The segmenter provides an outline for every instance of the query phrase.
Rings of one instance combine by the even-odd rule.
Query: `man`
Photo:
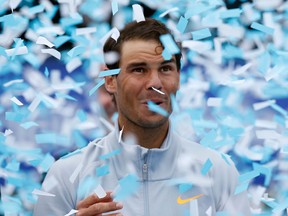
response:
[[[167,115],[151,110],[151,105],[160,108],[169,114],[173,111],[170,95],[174,95],[179,87],[180,67],[180,53],[175,54],[169,59],[163,58],[162,53],[164,47],[160,41],[159,37],[170,33],[165,25],[153,19],[146,19],[145,21],[129,23],[121,32],[117,42],[109,37],[104,46],[104,53],[115,52],[119,54],[119,60],[112,64],[107,65],[108,69],[122,69],[118,75],[109,76],[105,77],[105,86],[108,92],[113,95],[117,108],[119,116],[115,126],[115,130],[101,140],[95,141],[71,156],[61,159],[53,165],[48,174],[43,185],[43,189],[56,196],[40,196],[34,211],[35,215],[65,215],[72,209],[77,210],[76,216],[87,215],[121,215],[130,216],[141,215],[145,216],[214,215],[218,212],[225,212],[229,215],[250,215],[246,192],[234,193],[238,183],[238,173],[232,161],[207,148],[184,139],[174,132]]]

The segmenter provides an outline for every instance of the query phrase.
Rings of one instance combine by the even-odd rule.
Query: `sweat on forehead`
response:
[[[120,35],[117,41],[117,42],[112,38],[110,36],[106,42],[103,48],[103,51],[105,55],[108,53],[112,52],[116,52],[120,56],[121,56],[120,52],[124,42],[132,40],[138,40],[138,39],[147,41],[148,40],[153,40],[159,42],[159,48],[163,48],[162,47],[160,40],[160,36],[166,34],[171,34],[171,31],[161,22],[151,18],[146,18],[146,20],[141,22],[133,22],[129,23],[120,31]],[[119,65],[120,59],[119,59],[113,63],[108,63],[106,62],[107,67],[110,69],[114,69],[119,68]],[[180,63],[181,53],[175,55],[177,67],[180,69]],[[162,51],[162,49],[158,49],[157,48],[157,52],[160,50]]]

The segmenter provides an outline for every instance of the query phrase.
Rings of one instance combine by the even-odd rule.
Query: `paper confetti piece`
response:
[[[179,192],[182,193],[183,193],[191,189],[193,186],[191,183],[183,183],[179,185]]]
[[[276,139],[278,140],[280,136],[279,133],[278,133],[274,130],[256,130],[256,137],[259,139]]]
[[[39,36],[37,39],[36,44],[38,44],[45,45],[51,48],[55,45],[52,43],[46,38],[42,36]]]
[[[4,87],[8,87],[14,84],[21,83],[25,82],[24,81],[23,79],[14,79],[16,80],[12,80],[3,84]]]
[[[51,154],[47,153],[44,158],[41,162],[38,167],[40,168],[42,172],[47,172],[48,170],[52,165],[55,161],[54,157]]]
[[[276,104],[271,104],[270,107],[281,114],[286,117],[288,115],[286,110],[281,107],[275,103]]]
[[[120,34],[119,30],[115,27],[114,27],[112,32],[111,37],[112,38],[117,42],[118,38],[119,38]]]
[[[78,211],[78,210],[73,209],[69,211],[70,212],[64,215],[64,216],[68,216],[76,214]]]
[[[220,12],[220,18],[224,19],[231,18],[239,17],[242,12],[242,10],[240,9],[228,9],[230,10],[225,10]]]
[[[32,121],[28,121],[30,122],[26,122],[19,125],[25,129],[30,129],[28,128],[39,126],[38,124]]]
[[[69,180],[71,183],[72,185],[74,183],[79,174],[83,168],[83,164],[81,163],[79,163],[77,167],[75,169],[72,174],[69,178]]]
[[[118,11],[118,4],[117,0],[112,0],[111,4],[112,8],[112,15],[114,16]]]
[[[15,104],[19,106],[23,106],[23,104],[19,99],[18,100],[15,96],[10,99],[10,100],[15,103]]]
[[[152,88],[153,90],[160,94],[165,95],[165,93],[153,87]]]
[[[74,47],[67,53],[71,58],[73,58],[82,54],[86,51],[86,47],[82,46],[83,45],[79,45]]]
[[[249,182],[244,182],[246,183],[243,183],[237,186],[234,192],[234,196],[235,195],[239,194],[247,190],[249,185]]]
[[[103,198],[107,196],[107,194],[100,184],[99,184],[94,191],[98,197],[99,198],[101,198],[99,199]]]
[[[140,185],[138,178],[138,177],[132,174],[130,174],[126,176],[119,180],[119,188],[117,188],[117,190],[113,192],[115,195],[115,201],[120,201],[125,199],[137,191]]]
[[[58,36],[53,42],[56,48],[58,48],[64,44],[65,43],[69,41],[70,39],[70,37],[65,35],[63,36]]]
[[[273,208],[272,212],[275,213],[279,213],[286,209],[287,207],[288,209],[288,198],[287,198],[275,207]]]
[[[14,52],[17,50],[14,48],[10,49],[6,49],[5,51],[8,56],[19,55],[23,55],[28,53],[28,50],[26,46],[22,46],[18,48],[17,51],[18,52]]]
[[[188,23],[188,20],[186,19],[182,16],[181,16],[176,28],[180,31],[178,32],[184,33],[185,30]]]
[[[277,123],[273,121],[263,120],[258,119],[258,120],[255,121],[255,126],[258,127],[270,129],[276,129],[277,127]]]
[[[41,35],[52,34],[63,35],[65,33],[61,26],[50,26],[48,27],[42,27],[38,28],[36,32],[37,32],[37,34]]]
[[[220,107],[222,103],[222,100],[224,99],[220,98],[219,98],[212,97],[208,98],[207,102],[207,106],[210,107]]]
[[[122,138],[122,135],[124,130],[124,126],[123,126],[119,133],[118,143],[120,143]]]
[[[212,166],[213,165],[210,159],[207,159],[201,170],[201,174],[204,175],[206,175],[208,173]]]
[[[206,28],[202,29],[194,31],[191,33],[192,35],[193,40],[199,40],[204,39],[210,37],[211,37],[212,34],[211,33],[209,29],[210,28]]]
[[[82,65],[82,62],[80,58],[76,57],[72,59],[66,64],[66,68],[67,72],[71,73],[72,72],[76,69]]]
[[[160,36],[160,40],[163,45],[166,48],[164,49],[168,49],[169,53],[172,54],[176,54],[180,52],[179,48],[175,42],[170,34],[165,34]]]
[[[14,8],[15,10],[21,2],[23,0],[10,0],[9,3],[9,5],[13,13]]]
[[[172,12],[177,11],[180,9],[178,7],[174,7],[172,8],[171,8],[165,11],[158,16],[161,18]]]
[[[265,108],[271,106],[271,105],[276,103],[276,100],[269,100],[267,101],[255,103],[253,105],[254,110],[260,110]]]
[[[188,48],[198,53],[204,53],[204,52],[212,49],[212,47],[211,43],[206,42],[202,41],[201,41],[186,40],[182,42],[182,47],[184,48]]]
[[[132,5],[133,11],[133,20],[136,20],[138,22],[145,21],[145,17],[144,15],[142,6],[138,4],[134,4]]]
[[[117,69],[108,70],[102,71],[100,72],[98,77],[100,78],[103,77],[107,76],[111,76],[119,74],[121,69],[119,68]]]
[[[93,33],[97,31],[96,27],[85,27],[83,28],[76,28],[76,35],[88,35]]]
[[[169,115],[169,113],[164,109],[151,101],[148,101],[147,105],[148,104],[149,111],[150,110],[163,116],[168,117]]]
[[[36,189],[35,188],[32,192],[32,194],[39,196],[42,196],[55,197],[55,195],[47,192]]]
[[[248,172],[239,176],[238,179],[241,184],[245,182],[251,181],[253,179],[260,175],[260,173],[258,171],[254,170],[249,172]]]
[[[40,4],[39,5],[29,8],[29,14],[34,14],[32,15],[39,13],[40,13],[44,11],[44,5]]]
[[[190,215],[197,216],[199,216],[198,201],[197,199],[193,199],[195,200],[191,200],[190,203]]]
[[[60,60],[61,58],[61,53],[58,51],[54,49],[41,49],[41,52],[47,54],[49,54],[54,57]]]
[[[93,95],[99,87],[100,87],[105,83],[105,79],[102,79],[100,82],[89,91],[89,96]]]
[[[256,22],[254,22],[251,24],[251,28],[258,30],[266,34],[268,34],[272,35],[274,33],[274,29],[261,24]]]
[[[4,133],[5,138],[6,137],[14,133],[13,132],[11,129],[6,129]]]
[[[173,112],[177,112],[176,113],[180,111],[180,108],[177,102],[176,97],[174,94],[171,94],[170,97],[172,105],[173,111]]]
[[[115,150],[114,150],[111,152],[100,156],[99,159],[101,160],[105,160],[117,155],[119,155],[121,153],[121,149],[117,149]]]
[[[212,216],[212,207],[210,205],[209,208],[205,211],[207,212],[205,212],[207,216]]]
[[[107,175],[108,173],[109,175],[109,165],[106,164],[106,165],[101,166],[96,168],[96,173],[98,177]]]

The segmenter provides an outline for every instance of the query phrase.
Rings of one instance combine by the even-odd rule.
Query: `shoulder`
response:
[[[91,142],[86,146],[80,149],[78,149],[58,159],[51,167],[49,171],[50,174],[63,176],[64,175],[70,174],[74,172],[76,168],[82,164],[88,164],[98,159],[97,157],[101,151],[101,147],[98,147],[104,142],[105,138],[105,137],[101,139],[97,139]]]
[[[180,136],[176,133],[174,132],[173,136],[174,138],[174,142],[181,147],[180,148],[180,154],[188,155],[193,161],[197,162],[204,167],[205,163],[207,167],[210,163],[211,171],[214,170],[215,175],[220,170],[230,172],[227,170],[232,170],[234,171],[230,174],[235,173],[233,174],[237,173],[236,168],[234,163],[229,156],[225,154],[200,144],[187,139]]]

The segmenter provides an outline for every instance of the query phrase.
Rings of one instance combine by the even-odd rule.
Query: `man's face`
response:
[[[172,112],[170,94],[175,94],[179,86],[179,72],[176,66],[175,57],[168,61],[165,61],[162,56],[162,46],[156,41],[151,40],[147,41],[141,40],[131,40],[123,43],[121,51],[120,64],[121,71],[116,78],[115,76],[111,78],[110,87],[107,88],[107,79],[106,82],[106,87],[110,92],[114,94],[117,105],[119,116],[119,123],[124,125],[128,123],[132,123],[145,128],[155,128],[167,123],[168,118],[153,112],[148,109],[147,101],[152,101],[170,113]],[[163,95],[152,89],[154,88],[166,94]]]

